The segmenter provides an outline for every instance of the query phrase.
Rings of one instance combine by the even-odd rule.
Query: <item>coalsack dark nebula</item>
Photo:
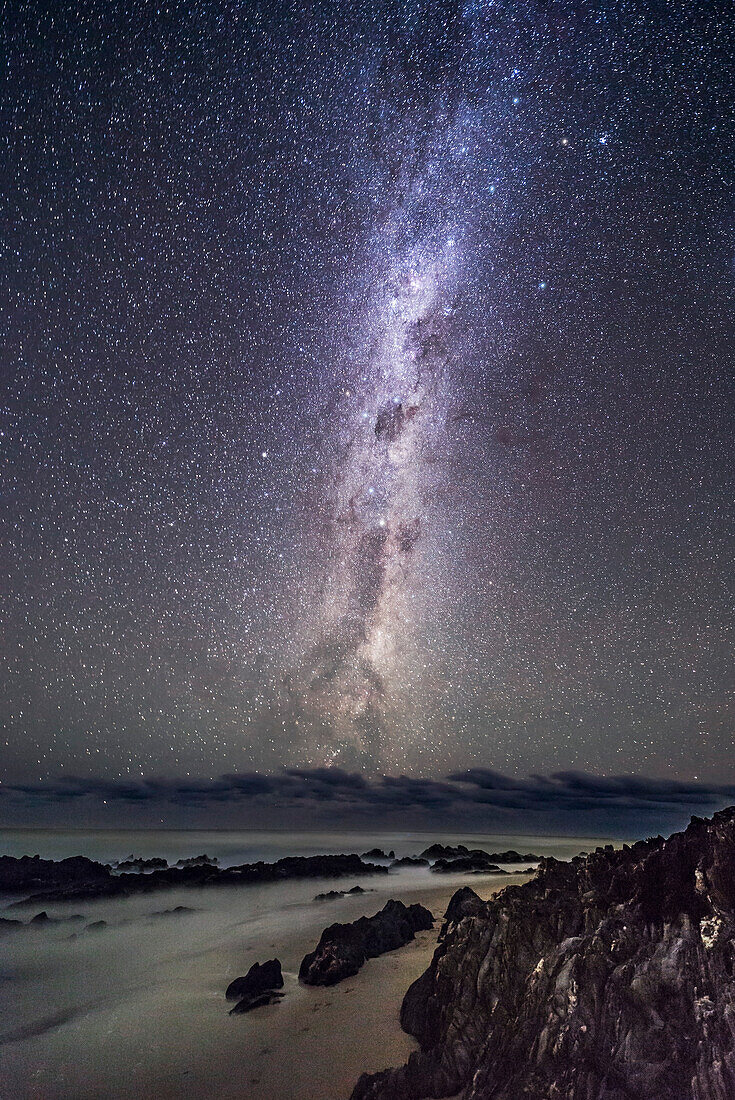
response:
[[[462,342],[453,322],[456,302],[462,291],[466,249],[471,247],[474,193],[465,196],[468,148],[479,149],[469,106],[462,96],[462,41],[468,29],[458,7],[448,4],[435,24],[442,37],[434,42],[436,68],[411,61],[425,51],[428,28],[388,53],[365,91],[370,104],[372,157],[367,166],[369,185],[364,184],[375,227],[367,245],[367,299],[357,338],[353,381],[345,385],[336,414],[332,481],[325,499],[329,563],[324,584],[304,635],[305,657],[288,681],[305,740],[299,748],[312,761],[325,764],[348,763],[389,771],[416,761],[416,748],[424,739],[433,671],[431,655],[422,643],[424,618],[444,614],[437,549],[450,518],[437,502],[442,454],[447,446],[447,422],[457,407],[454,376]]]

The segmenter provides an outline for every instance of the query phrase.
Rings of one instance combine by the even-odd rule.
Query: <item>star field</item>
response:
[[[352,3],[90,3],[5,5],[5,75],[0,272],[3,644],[0,713],[2,780],[42,781],[65,774],[141,778],[329,765],[431,776],[464,766],[545,772],[558,767],[721,781],[735,743],[733,508],[733,56],[735,24],[729,5],[500,0]]]

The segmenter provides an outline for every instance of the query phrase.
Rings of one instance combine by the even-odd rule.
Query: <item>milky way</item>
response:
[[[718,778],[733,749],[733,279],[732,13],[729,6],[512,0],[289,4],[200,1],[156,6],[91,2],[80,7],[10,4],[4,26],[8,73],[1,314],[3,454],[3,779],[197,777],[293,764],[436,776],[457,767],[647,772],[669,779]]]

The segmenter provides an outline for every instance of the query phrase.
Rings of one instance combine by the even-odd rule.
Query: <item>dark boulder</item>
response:
[[[280,960],[272,959],[262,964],[254,963],[246,975],[234,979],[227,988],[225,996],[229,1000],[254,997],[265,992],[282,988],[284,984]]]
[[[358,972],[366,960],[402,946],[414,939],[416,931],[430,929],[433,924],[432,914],[418,903],[407,907],[401,901],[389,900],[381,911],[371,917],[362,917],[350,924],[333,924],[324,931],[315,950],[304,957],[299,972],[299,979],[306,984],[325,986],[334,984]]]

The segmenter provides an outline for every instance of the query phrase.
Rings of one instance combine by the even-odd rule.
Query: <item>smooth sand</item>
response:
[[[330,988],[310,988],[299,985],[296,975],[302,956],[315,945],[312,936],[279,946],[286,979],[283,1002],[231,1020],[234,1042],[229,1042],[219,1057],[232,1068],[232,1078],[226,1089],[215,1095],[245,1097],[249,1100],[347,1100],[360,1074],[402,1064],[418,1045],[400,1028],[399,1013],[403,997],[410,984],[428,967],[435,949],[442,917],[454,892],[462,884],[452,875],[453,882],[419,890],[400,899],[426,905],[438,919],[432,931],[419,933],[414,941],[400,949],[368,961],[356,976]],[[187,1097],[213,1097],[206,1067],[194,1063],[186,1079]],[[502,880],[470,877],[465,880],[485,899],[507,885],[526,880],[528,876],[504,876]],[[352,919],[345,902],[324,903],[324,926],[334,921]],[[391,889],[380,889],[380,895],[361,907],[373,912],[383,904]],[[182,1095],[174,1081],[169,1091],[159,1081],[156,1095],[174,1098]],[[233,1045],[238,1048],[238,1058],[232,1059]]]
[[[41,1035],[4,1045],[0,1053],[0,1098],[63,1100],[144,1100],[148,1098],[210,1100],[347,1100],[360,1074],[403,1063],[416,1045],[399,1027],[399,1009],[407,987],[427,968],[434,950],[442,916],[453,893],[466,882],[484,898],[528,876],[453,876],[439,881],[424,874],[398,881],[371,881],[371,894],[299,907],[297,924],[263,910],[261,918],[217,929],[211,912],[203,948],[167,959],[153,944],[148,961],[122,991],[110,988],[110,996],[61,1026],[50,1028]],[[321,929],[334,921],[346,921],[377,911],[390,896],[426,905],[438,920],[433,931],[421,933],[408,946],[369,961],[356,976],[328,989],[303,987],[296,974],[303,955],[314,947]],[[283,1001],[244,1015],[229,1017],[223,989],[254,961],[275,956],[281,959],[285,981]]]

